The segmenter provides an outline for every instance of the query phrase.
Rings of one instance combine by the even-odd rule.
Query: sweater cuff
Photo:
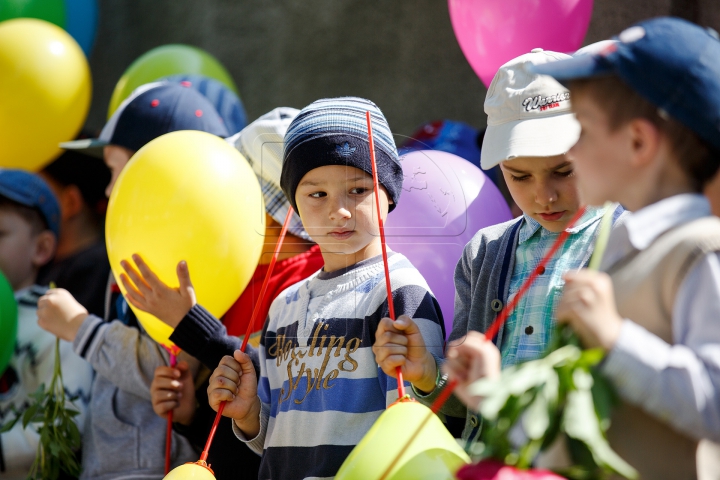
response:
[[[89,315],[82,323],[73,341],[73,349],[76,354],[86,360],[91,356],[93,351],[96,350],[103,336],[105,330],[108,328],[109,324],[105,323],[102,319],[94,315]]]
[[[412,392],[417,399],[428,400],[431,396],[433,397],[437,396],[437,394],[447,382],[447,375],[444,375],[441,370],[441,366],[443,362],[443,359],[433,354],[433,357],[435,361],[437,373],[436,374],[435,385],[432,391],[428,392],[423,392],[415,388],[415,386],[411,385]]]
[[[242,432],[233,419],[232,424],[232,428],[235,435],[238,439],[244,443],[253,451],[259,455],[263,454],[265,438],[269,421],[269,407],[265,404],[261,402],[261,409],[259,415],[259,424],[260,426],[258,434],[252,439],[247,439],[243,432]]]
[[[225,335],[226,330],[222,323],[209,312],[197,303],[180,322],[174,330],[169,339],[181,349],[185,351],[189,354],[196,357],[200,355],[204,347],[210,339]]]

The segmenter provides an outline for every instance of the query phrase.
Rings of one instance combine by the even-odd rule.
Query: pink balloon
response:
[[[388,246],[393,250],[406,256],[425,278],[439,303],[443,314],[447,336],[451,331],[454,309],[454,271],[465,246],[479,229],[512,219],[509,208],[502,195],[489,178],[475,165],[455,155],[439,151],[426,150],[412,152],[400,158],[404,176],[403,189],[398,206],[389,216],[385,228]]]
[[[448,0],[451,21],[456,37],[467,60],[485,85],[489,86],[499,67],[510,60],[536,48],[560,52],[573,52],[580,47],[588,27],[594,0]]]

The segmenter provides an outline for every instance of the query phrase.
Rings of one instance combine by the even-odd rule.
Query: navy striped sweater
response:
[[[277,297],[271,307],[259,349],[261,374],[258,393],[262,403],[261,430],[255,438],[247,440],[233,424],[237,436],[256,452],[263,455],[259,478],[286,479],[332,478],[351,450],[360,441],[387,406],[397,399],[397,381],[383,373],[376,362],[372,349],[378,322],[389,314],[382,258],[376,257],[335,272],[320,272],[290,287]],[[437,302],[424,279],[404,255],[392,253],[388,260],[396,315],[407,314],[417,322],[430,352],[437,357],[442,355],[444,337],[442,316]]]

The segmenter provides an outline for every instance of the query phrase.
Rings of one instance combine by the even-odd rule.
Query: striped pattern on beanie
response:
[[[291,204],[297,209],[295,198],[295,191],[303,176],[312,169],[328,165],[344,165],[356,167],[372,175],[369,153],[366,112],[370,110],[379,181],[386,189],[393,202],[388,209],[391,210],[397,205],[402,187],[402,171],[393,137],[386,119],[378,107],[371,101],[356,97],[342,97],[318,100],[303,109],[291,123],[285,135],[281,186]]]

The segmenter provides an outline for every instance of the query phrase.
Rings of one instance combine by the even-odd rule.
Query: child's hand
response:
[[[607,351],[613,348],[619,336],[623,320],[616,308],[612,283],[610,278],[606,273],[588,270],[582,270],[575,272],[569,272],[564,275],[565,284],[563,295],[558,305],[557,316],[559,322],[569,324],[578,335],[585,346],[589,348],[600,347]]]
[[[120,274],[120,280],[127,291],[126,298],[129,303],[140,310],[150,313],[171,327],[175,328],[197,302],[186,262],[181,260],[177,267],[177,274],[179,282],[179,288],[170,288],[157,277],[139,255],[135,253],[132,257],[137,267],[137,271],[128,261],[124,260],[120,263],[126,273]]]
[[[196,403],[193,378],[188,363],[180,360],[176,367],[162,366],[157,368],[150,389],[152,405],[156,414],[166,419],[169,411],[173,410],[173,421],[185,425],[190,425],[193,419],[196,408]]]
[[[249,356],[237,349],[232,357],[225,355],[211,376],[208,388],[208,399],[210,405],[216,412],[223,401],[227,402],[224,408],[223,415],[232,418],[247,438],[254,438],[259,432],[260,399],[257,395],[257,380],[254,367]]]
[[[50,289],[39,299],[37,312],[38,320],[38,325],[45,330],[68,342],[73,342],[78,331],[83,322],[88,315],[88,311],[65,289]]]
[[[437,366],[433,357],[427,350],[421,333],[416,323],[408,316],[402,315],[394,322],[389,318],[383,318],[378,325],[375,343],[372,348],[378,364],[386,374],[394,378],[396,374],[396,367],[401,366],[404,379],[410,382],[418,389],[428,393],[434,391],[437,372]]]
[[[447,359],[443,366],[443,370],[447,373],[449,381],[457,381],[457,385],[454,391],[455,395],[464,403],[472,409],[476,409],[483,397],[472,395],[468,392],[469,385],[482,378],[495,378],[500,375],[501,365],[501,359],[500,352],[493,342],[487,340],[483,334],[471,330],[466,336],[450,343],[447,352]]]

